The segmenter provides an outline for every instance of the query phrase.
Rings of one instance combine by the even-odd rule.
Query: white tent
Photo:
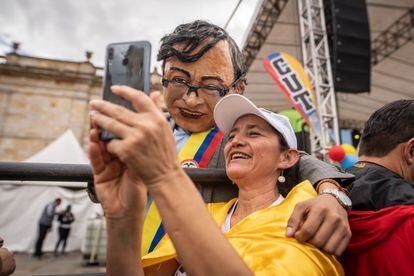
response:
[[[1,181],[0,186],[0,235],[5,241],[5,246],[13,251],[26,252],[32,252],[37,235],[38,229],[38,221],[45,205],[58,197],[62,199],[62,203],[58,209],[64,209],[68,204],[72,204],[72,211],[75,217],[75,222],[73,223],[66,250],[80,250],[82,242],[85,236],[87,219],[93,216],[100,211],[100,205],[93,204],[89,199],[84,189],[77,191],[66,189],[61,186],[68,186],[68,183],[45,182],[12,182]],[[70,129],[65,132],[65,133],[39,152],[25,161],[27,162],[54,163],[86,164],[90,162]],[[58,223],[54,222],[52,231],[47,236],[43,245],[43,251],[53,251],[58,237],[57,233]],[[80,187],[85,187],[87,183],[72,183],[71,186]]]

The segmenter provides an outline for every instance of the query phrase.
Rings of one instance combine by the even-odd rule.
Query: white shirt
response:
[[[173,131],[174,139],[175,137],[176,148],[177,152],[180,152],[189,138],[191,134],[183,129],[177,126]]]
[[[225,220],[221,226],[221,229],[223,233],[229,231],[231,227],[231,218],[237,206],[238,202],[239,201],[236,201],[228,213]],[[280,193],[279,196],[269,207],[275,206],[280,204],[280,203],[284,201],[284,198]]]

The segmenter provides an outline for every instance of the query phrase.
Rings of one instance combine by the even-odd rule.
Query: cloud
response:
[[[105,48],[108,43],[121,41],[144,40],[149,40],[153,47],[153,65],[160,38],[165,34],[170,32],[179,24],[188,22],[197,19],[204,19],[221,26],[225,24],[239,0],[228,1],[212,0],[208,1],[184,0],[169,1],[165,0],[140,1],[126,0],[109,0],[105,1],[95,0],[35,0],[2,0],[0,4],[0,32],[21,43],[22,48],[38,56],[79,61],[85,60],[84,51],[89,50],[94,52],[92,63],[102,67]],[[240,43],[256,5],[259,0],[244,0],[229,25],[228,30],[235,40]]]

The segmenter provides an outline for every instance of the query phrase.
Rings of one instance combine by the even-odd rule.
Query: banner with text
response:
[[[268,56],[264,61],[265,68],[275,81],[278,86],[287,97],[289,101],[299,112],[303,117],[307,124],[320,136],[320,123],[317,111],[317,104],[314,92],[311,84],[301,64],[295,58],[288,54],[280,52],[278,52]]]

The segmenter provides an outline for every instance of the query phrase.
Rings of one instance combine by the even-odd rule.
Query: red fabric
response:
[[[378,211],[351,211],[349,215],[349,219],[352,232],[352,238],[345,253],[341,259],[343,265],[347,275],[414,275],[414,205],[396,206],[382,209]]]

